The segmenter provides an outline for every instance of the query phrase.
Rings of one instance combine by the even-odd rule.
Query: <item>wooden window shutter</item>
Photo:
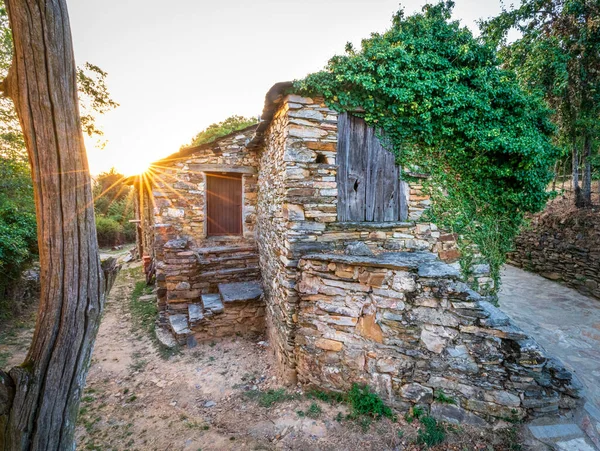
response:
[[[240,175],[230,174],[206,174],[207,229],[207,236],[238,235],[242,235],[242,179]]]
[[[368,126],[363,119],[345,113],[338,116],[338,132],[337,155],[338,168],[337,179],[339,197],[337,207],[338,220],[344,222],[389,222],[405,220],[407,216],[407,204],[403,188],[404,184],[400,179],[401,174],[399,166],[395,164],[395,156],[383,147],[373,128]]]

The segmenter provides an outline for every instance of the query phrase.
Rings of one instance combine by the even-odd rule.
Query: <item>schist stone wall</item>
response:
[[[560,209],[555,211],[551,210],[536,215],[532,218],[531,227],[522,231],[515,241],[515,250],[509,254],[509,263],[537,273],[549,279],[558,281],[576,289],[584,294],[593,296],[600,299],[600,213],[588,210],[581,210],[567,214]]]
[[[370,257],[329,254],[307,255],[300,260],[298,327],[295,340],[298,378],[302,383],[331,390],[346,391],[356,382],[370,384],[390,405],[402,411],[417,404],[430,408],[433,415],[448,421],[481,425],[500,419],[520,419],[528,415],[545,415],[578,405],[581,386],[561,364],[547,357],[542,349],[500,311],[460,281],[458,271],[428,252],[405,253],[399,252]],[[438,392],[453,398],[456,404],[436,403]]]
[[[198,299],[201,293],[215,292],[219,283],[258,279],[259,273],[255,237],[258,159],[256,152],[246,150],[246,144],[253,135],[256,127],[250,127],[222,140],[195,148],[183,149],[183,155],[157,163],[151,167],[153,206],[154,250],[161,301],[173,309],[184,309],[191,299]],[[243,236],[207,237],[206,224],[206,173],[236,173],[242,175],[243,197]]]
[[[324,252],[343,252],[360,241],[375,253],[386,251],[428,251],[457,266],[458,252],[455,237],[439,230],[434,224],[418,222],[430,203],[419,183],[404,183],[408,209],[408,216],[404,222],[338,222],[337,213],[338,198],[336,153],[337,147],[337,113],[326,106],[321,98],[311,98],[289,95],[278,99],[273,107],[275,112],[259,148],[260,159],[258,180],[257,233],[261,271],[267,306],[267,329],[283,374],[290,380],[294,380],[296,363],[295,348],[296,332],[298,325],[298,294],[296,288],[299,259],[306,254]],[[483,272],[477,275],[479,283],[484,284],[491,282],[484,267]]]

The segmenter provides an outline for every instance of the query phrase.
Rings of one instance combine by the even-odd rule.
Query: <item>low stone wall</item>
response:
[[[580,386],[572,374],[556,361],[548,358],[542,349],[499,310],[461,282],[456,269],[440,261],[433,253],[383,253],[375,257],[361,257],[333,254],[313,254],[300,259],[298,326],[295,337],[298,380],[303,383],[330,390],[345,391],[355,382],[369,384],[393,407],[402,411],[414,405],[424,406],[444,420],[484,425],[497,419],[521,419],[528,415],[544,415],[578,404]],[[442,393],[456,404],[443,403]]]
[[[578,210],[566,212],[559,210],[551,210],[533,217],[530,228],[525,229],[515,240],[515,251],[509,254],[508,263],[539,274],[549,279],[557,281],[576,289],[584,294],[593,296],[600,299],[600,213],[587,210]]]
[[[199,341],[233,336],[258,335],[263,334],[265,330],[265,307],[263,302],[252,301],[248,302],[237,302],[229,303],[222,313],[211,317],[205,318],[201,321],[196,323],[192,322],[190,328],[195,337]]]

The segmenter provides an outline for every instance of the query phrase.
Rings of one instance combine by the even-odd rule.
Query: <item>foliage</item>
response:
[[[13,157],[0,147],[0,299],[4,299],[13,283],[18,279],[23,270],[37,253],[37,238],[34,202],[28,163],[21,158]]]
[[[418,443],[426,445],[427,447],[431,447],[437,445],[441,443],[445,440],[446,435],[444,427],[437,422],[437,420],[430,416],[426,416],[419,419],[423,427],[419,429],[418,434]]]
[[[83,67],[77,67],[77,79],[79,91],[79,98],[81,121],[83,132],[89,136],[103,136],[103,131],[96,125],[96,116],[110,111],[120,106],[110,96],[106,83],[107,73],[95,65],[86,62]]]
[[[366,416],[378,419],[382,417],[393,419],[394,417],[392,410],[387,406],[385,404],[377,394],[372,391],[368,385],[361,386],[355,383],[349,392],[347,398],[351,408],[351,418],[357,418],[362,416]]]
[[[182,147],[190,147],[212,142],[220,137],[225,136],[235,131],[240,130],[255,124],[259,121],[255,118],[247,118],[243,116],[233,115],[221,122],[217,123],[213,123],[193,137],[191,143]]]
[[[428,217],[450,231],[458,234],[463,253],[473,253],[473,243],[491,267],[493,277],[498,282],[500,268],[526,213],[540,210],[548,198],[546,187],[551,178],[550,168],[558,154],[551,142],[553,130],[548,109],[540,98],[526,93],[519,85],[513,72],[500,68],[493,46],[477,41],[468,29],[450,20],[453,3],[449,2],[426,5],[421,13],[406,18],[401,10],[393,17],[393,26],[384,34],[373,34],[362,42],[361,51],[355,50],[348,43],[345,55],[332,57],[325,69],[295,83],[296,90],[307,95],[323,95],[329,106],[339,111],[351,111],[385,134],[385,143],[396,155],[405,172],[416,171],[430,175],[425,187],[434,201]]]
[[[133,190],[125,184],[125,175],[118,173],[113,167],[107,172],[102,173],[97,176],[93,191],[94,195],[94,204],[96,216],[96,223],[99,246],[111,246],[135,241],[135,224],[128,221],[134,218],[133,201]]]
[[[456,400],[453,398],[446,395],[444,391],[440,389],[435,391],[434,396],[435,400],[440,403],[445,404],[456,404]]]
[[[264,392],[263,391],[255,390],[245,392],[245,396],[249,398],[257,398],[260,406],[268,408],[275,404],[298,398],[296,395],[288,393],[285,389],[281,388],[279,389],[270,389]]]
[[[501,58],[506,66],[516,71],[520,82],[527,90],[541,94],[554,111],[553,119],[559,131],[558,142],[563,145],[565,154],[574,153],[574,168],[577,172],[579,148],[583,148],[584,165],[591,165],[594,158],[585,151],[594,144],[597,150],[600,136],[600,22],[600,2],[593,0],[523,0],[518,8],[505,9],[496,17],[482,24],[484,35],[491,44],[499,46]],[[522,36],[513,42],[506,41],[509,30],[517,30]],[[591,199],[584,199],[588,204]]]

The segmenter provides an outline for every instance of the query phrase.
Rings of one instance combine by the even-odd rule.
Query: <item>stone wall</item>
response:
[[[405,183],[408,211],[406,222],[379,223],[340,223],[337,219],[337,204],[338,200],[336,152],[337,146],[337,113],[326,106],[322,98],[311,98],[289,95],[278,99],[274,115],[259,147],[260,156],[258,190],[258,239],[261,270],[267,305],[267,326],[281,369],[288,372],[288,379],[293,380],[293,372],[296,362],[294,350],[298,297],[295,289],[298,261],[305,254],[317,252],[342,252],[350,245],[357,242],[365,243],[374,253],[391,250],[430,251],[457,267],[459,254],[454,236],[440,231],[433,223],[419,222],[430,203],[419,182]],[[490,283],[485,267],[477,276],[480,283]]]
[[[588,210],[571,210],[552,209],[532,217],[531,227],[522,231],[515,241],[515,251],[509,254],[508,259],[509,263],[539,274],[549,279],[558,281],[576,289],[585,294],[600,298],[600,213]]]
[[[219,283],[259,279],[258,257],[255,239],[258,159],[256,152],[247,149],[246,144],[254,134],[255,126],[210,143],[194,148],[184,149],[179,153],[153,165],[145,176],[144,186],[151,189],[150,199],[153,209],[151,218],[144,218],[146,227],[153,231],[153,255],[155,260],[159,290],[159,306],[170,311],[186,310],[188,303],[199,299],[200,294],[215,292]],[[206,173],[241,173],[243,190],[243,236],[208,237],[206,231]]]
[[[547,357],[542,349],[500,311],[461,282],[456,269],[442,262],[432,253],[402,253],[385,253],[375,257],[361,257],[333,254],[318,254],[306,256],[300,260],[298,326],[295,339],[298,377],[302,383],[336,391],[347,391],[353,382],[369,384],[394,408],[403,411],[414,405],[426,406],[437,417],[450,421],[480,425],[500,419],[518,420],[528,415],[544,415],[577,405],[580,394],[580,385],[560,363]],[[453,399],[455,404],[444,403],[442,394]]]

